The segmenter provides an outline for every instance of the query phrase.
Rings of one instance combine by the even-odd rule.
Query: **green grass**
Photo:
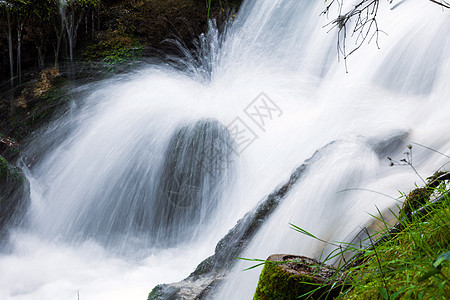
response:
[[[449,275],[448,266],[450,235],[450,199],[447,189],[442,187],[435,190],[444,195],[439,203],[430,204],[425,210],[425,215],[413,215],[410,222],[406,221],[402,213],[398,216],[404,229],[385,242],[370,249],[363,254],[364,263],[345,271],[347,281],[351,283],[351,288],[341,294],[340,298],[345,299],[445,299],[450,293],[448,286]]]
[[[329,264],[346,256],[353,256],[350,260],[338,269],[334,276],[325,284],[334,288],[337,283],[343,287],[338,299],[446,299],[450,293],[449,289],[450,231],[450,200],[449,187],[445,185],[446,180],[436,181],[437,176],[445,176],[447,181],[449,173],[440,172],[429,178],[425,187],[419,188],[404,196],[405,205],[396,216],[397,223],[394,230],[387,233],[388,229],[393,227],[385,222],[383,216],[378,217],[373,216],[383,229],[377,232],[370,233],[364,242],[370,246],[363,249],[358,245],[343,243],[328,243],[299,227],[291,224],[292,228],[302,234],[336,247],[327,257],[319,259],[322,263]],[[267,264],[272,262],[258,260],[251,260],[259,263],[255,266]],[[313,292],[297,296],[302,299],[307,299]],[[439,201],[429,201],[431,195]],[[325,287],[320,285],[317,289]]]

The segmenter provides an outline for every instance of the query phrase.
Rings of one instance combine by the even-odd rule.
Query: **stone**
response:
[[[254,300],[275,300],[306,299],[309,295],[309,299],[331,299],[337,296],[342,288],[341,276],[333,268],[308,257],[282,254],[275,254],[268,257],[260,276],[258,285],[254,296]]]

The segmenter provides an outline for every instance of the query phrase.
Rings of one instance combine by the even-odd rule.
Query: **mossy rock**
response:
[[[9,136],[14,138],[20,142],[33,132],[45,125],[49,122],[58,110],[68,103],[71,98],[68,94],[69,88],[69,81],[64,77],[59,75],[58,71],[53,68],[49,68],[35,75],[35,79],[24,85],[25,87],[15,100],[15,109],[9,112],[7,118],[0,121],[0,131]]]
[[[336,275],[336,270],[313,259],[301,256],[278,254],[269,256],[260,276],[258,285],[254,296],[254,300],[278,300],[305,299],[309,296],[310,299],[324,299],[327,297],[331,299],[337,296],[340,292],[342,285],[336,283],[340,277]],[[330,289],[331,284],[335,284],[334,288]]]
[[[429,201],[430,196],[432,192],[432,190],[426,186],[426,187],[417,188],[411,191],[406,198],[403,204],[402,211],[407,215],[424,205]]]
[[[435,173],[431,176],[427,178],[427,184],[423,187],[417,188],[411,191],[407,196],[403,204],[402,208],[402,212],[406,215],[410,215],[414,211],[425,205],[429,202],[432,195],[435,191],[441,184],[445,184],[445,182],[450,180],[450,173],[448,172],[439,171]]]
[[[178,291],[179,292],[180,288],[175,287],[164,284],[156,286],[148,295],[148,300],[174,300],[178,299],[177,296]]]

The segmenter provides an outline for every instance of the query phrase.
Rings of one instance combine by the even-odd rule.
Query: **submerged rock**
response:
[[[133,140],[122,153],[115,158],[114,164],[106,162],[110,165],[119,166],[97,180],[96,170],[105,163],[96,164],[92,171],[86,174],[86,183],[95,182],[94,187],[72,189],[69,195],[63,187],[65,182],[72,179],[71,174],[67,172],[61,175],[55,188],[50,187],[48,191],[49,207],[45,207],[54,217],[55,221],[44,224],[46,231],[58,238],[62,236],[73,241],[75,236],[78,240],[92,239],[119,253],[127,253],[130,243],[138,243],[141,249],[156,249],[170,247],[190,240],[208,230],[208,222],[212,220],[221,204],[222,194],[226,189],[232,170],[233,142],[226,127],[214,119],[202,119],[192,123],[184,123],[173,129],[171,137],[162,143],[156,160],[153,146],[161,141],[151,139]],[[65,197],[66,204],[62,208],[54,199]],[[113,151],[124,149],[119,147]]]
[[[214,119],[205,119],[182,127],[174,133],[168,146],[160,175],[160,180],[157,186],[157,192],[153,209],[158,213],[153,215],[152,226],[156,231],[164,233],[166,241],[173,238],[177,239],[182,238],[179,233],[185,237],[191,235],[187,229],[196,227],[210,219],[213,213],[219,204],[224,185],[228,184],[234,152],[234,143],[226,127]]]

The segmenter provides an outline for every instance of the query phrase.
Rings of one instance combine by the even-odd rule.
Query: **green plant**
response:
[[[444,181],[431,188],[435,194],[440,195],[436,201],[422,203],[423,206],[407,213],[402,211],[395,215],[397,222],[393,227],[387,223],[381,213],[379,217],[373,216],[375,220],[382,223],[385,229],[371,233],[365,228],[367,238],[361,242],[367,245],[364,249],[360,244],[335,242],[330,243],[291,223],[292,229],[335,248],[325,257],[321,255],[320,260],[323,264],[332,262],[339,267],[335,274],[325,283],[331,290],[337,283],[343,287],[339,299],[400,299],[445,299],[450,292],[448,286],[449,279],[448,261],[450,257],[449,249],[450,243],[450,202],[449,189]],[[316,290],[323,289],[323,285],[298,297],[303,298],[310,298]],[[246,259],[258,263],[248,269],[274,262]],[[431,177],[427,186],[436,181],[432,178],[443,177],[443,173]],[[344,257],[351,257],[347,262]]]
[[[420,299],[425,298],[444,299],[449,292],[448,287],[448,268],[446,255],[443,260],[441,254],[448,252],[450,237],[450,203],[448,193],[445,189],[441,202],[430,204],[425,209],[425,215],[411,213],[411,221],[404,218],[398,220],[405,228],[383,243],[377,245],[364,253],[363,264],[350,268],[345,272],[352,283],[352,287],[342,295],[344,299],[364,299],[381,296],[385,299],[403,298],[408,299]],[[378,263],[375,258],[375,252],[381,258]],[[434,267],[430,273],[430,265]]]
[[[116,32],[110,32],[103,41],[89,46],[84,50],[83,55],[86,59],[91,60],[100,60],[112,65],[119,63],[128,61],[133,60],[140,56],[142,52],[143,48],[142,44],[138,40],[125,35],[122,35]]]

